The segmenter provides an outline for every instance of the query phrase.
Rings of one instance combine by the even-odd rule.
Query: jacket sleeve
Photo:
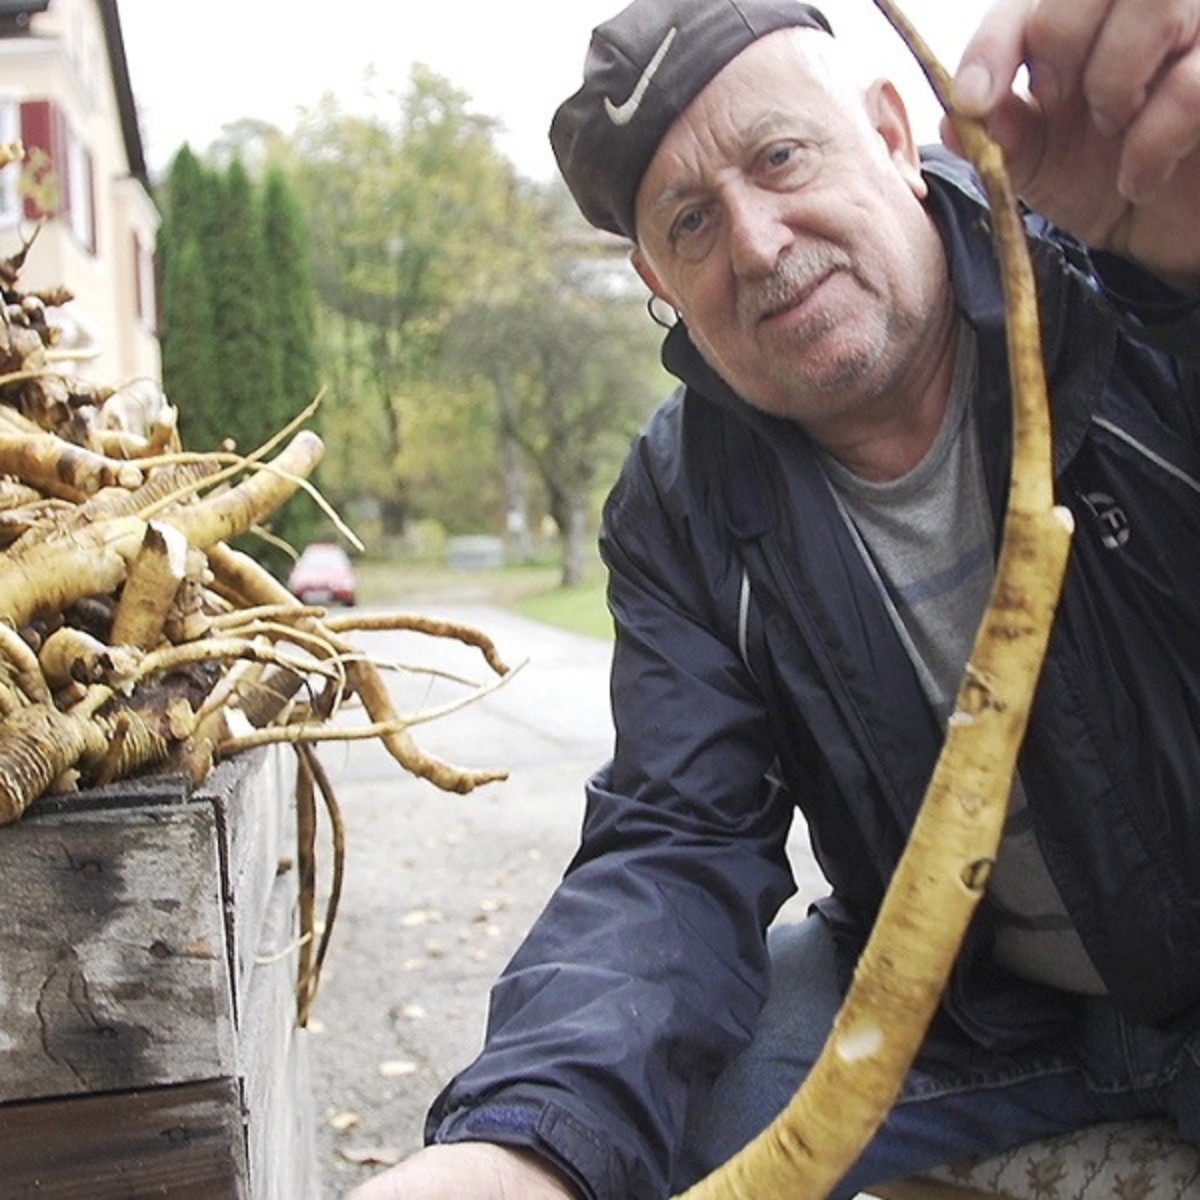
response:
[[[689,1105],[725,1062],[747,1042],[765,995],[764,929],[794,887],[784,851],[792,807],[764,781],[773,755],[762,706],[732,639],[722,633],[711,594],[722,587],[717,548],[698,535],[689,513],[672,514],[652,471],[645,469],[650,446],[644,438],[609,501],[602,544],[610,575],[609,595],[617,630],[612,686],[617,739],[614,759],[589,781],[582,846],[541,916],[493,989],[484,1050],[437,1098],[427,1131],[437,1141],[479,1139],[531,1147],[552,1159],[594,1200],[658,1200],[669,1193],[674,1159]]]

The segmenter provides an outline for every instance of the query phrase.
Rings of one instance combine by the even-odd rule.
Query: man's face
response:
[[[822,60],[824,35],[789,29],[759,39],[739,55],[699,94],[664,137],[639,187],[636,209],[638,247],[633,261],[650,287],[681,311],[697,348],[745,400],[767,411],[799,420],[817,439],[870,416],[918,359],[931,355],[931,317],[949,310],[941,244],[921,202],[926,192],[902,104],[890,85],[875,85],[866,94],[836,83]]]

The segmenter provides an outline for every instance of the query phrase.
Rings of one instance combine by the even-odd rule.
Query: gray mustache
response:
[[[832,271],[849,268],[852,264],[849,255],[843,250],[828,243],[814,246],[794,248],[778,262],[772,275],[766,278],[743,283],[739,291],[737,302],[737,317],[742,326],[752,326],[764,317],[796,302],[824,276]]]

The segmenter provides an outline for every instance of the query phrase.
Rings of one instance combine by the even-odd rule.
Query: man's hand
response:
[[[346,1200],[578,1200],[577,1195],[558,1173],[529,1152],[481,1142],[429,1146],[386,1172],[355,1189]]]
[[[965,49],[954,83],[954,102],[965,114],[981,118],[1006,151],[1015,187],[1032,206],[1091,247],[1119,253],[1184,286],[1200,285],[1200,222],[1196,218],[1200,184],[1200,0],[1000,0],[994,3]],[[1011,87],[1020,66],[1028,67],[1031,95],[1017,95]]]

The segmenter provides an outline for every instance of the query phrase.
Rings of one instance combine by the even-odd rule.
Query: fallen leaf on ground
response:
[[[418,1071],[418,1064],[409,1060],[385,1060],[379,1064],[379,1073],[383,1076],[389,1078],[396,1078],[410,1075]]]
[[[358,1165],[381,1166],[395,1166],[402,1160],[403,1156],[397,1148],[385,1146],[377,1147],[345,1147],[338,1150],[338,1155],[347,1161]]]
[[[409,911],[401,918],[400,923],[403,927],[415,927],[426,924],[439,922],[442,918],[442,914],[438,910],[431,908],[422,908]]]

